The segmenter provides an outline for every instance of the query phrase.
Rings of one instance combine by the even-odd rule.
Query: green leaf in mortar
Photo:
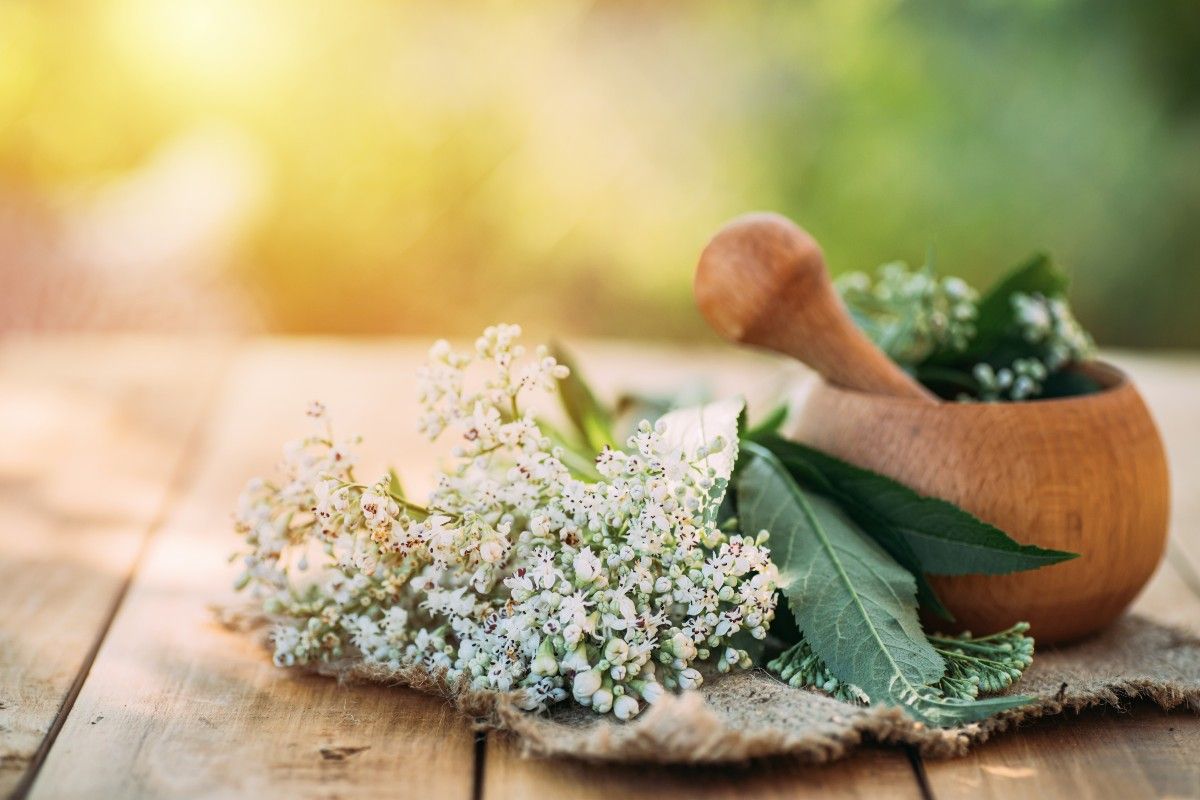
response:
[[[1017,293],[1036,294],[1052,297],[1065,295],[1069,284],[1069,277],[1054,264],[1047,254],[1036,254],[1012,271],[989,290],[979,303],[977,317],[975,322],[976,334],[965,351],[945,356],[946,362],[959,362],[973,365],[992,356],[1011,329],[1013,322],[1012,296]],[[933,360],[942,364],[942,356]]]

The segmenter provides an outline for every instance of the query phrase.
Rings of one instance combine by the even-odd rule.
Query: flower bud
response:
[[[681,689],[688,690],[696,688],[703,682],[703,678],[700,672],[693,668],[688,668],[679,673],[678,680]]]
[[[613,664],[622,664],[628,656],[629,650],[628,644],[622,639],[618,638],[614,638],[607,643],[604,652],[604,658]]]
[[[592,552],[590,548],[585,548],[576,554],[573,560],[573,567],[577,581],[590,582],[595,579],[600,570],[600,565],[599,560]]]
[[[588,659],[585,645],[580,642],[575,648],[562,662],[562,667],[564,671],[580,673],[588,671],[591,665]]]
[[[636,715],[640,709],[639,705],[636,699],[628,694],[624,694],[616,699],[613,708],[614,715],[620,720],[625,721],[630,719]]]
[[[664,689],[662,685],[655,681],[637,681],[632,684],[634,688],[646,703],[652,704],[658,701],[664,695]]]
[[[602,680],[602,676],[599,670],[587,670],[576,674],[573,682],[572,691],[575,698],[579,700],[585,697],[592,697],[597,693],[601,686]],[[609,702],[611,705],[611,693],[609,693]]]
[[[614,698],[611,691],[604,688],[599,688],[592,696],[592,706],[595,711],[602,714],[607,712],[612,709]]]
[[[538,653],[531,666],[531,672],[536,675],[547,676],[552,676],[558,674],[558,663],[554,655],[552,643],[550,637],[545,637],[539,647]]]

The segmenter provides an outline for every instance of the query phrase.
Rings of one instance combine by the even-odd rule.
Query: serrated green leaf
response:
[[[569,375],[559,382],[559,394],[564,410],[576,431],[583,445],[596,454],[606,447],[616,448],[611,414],[597,399],[574,360],[558,343],[551,345],[551,354],[561,364],[569,368]]]
[[[824,495],[842,501],[842,506],[875,541],[914,576],[917,586],[918,603],[944,620],[953,621],[953,616],[941,601],[936,592],[925,576],[925,572],[918,557],[905,537],[895,530],[871,516],[861,507],[838,495],[835,485],[816,465],[788,447],[790,442],[774,435],[759,437],[759,443],[771,450],[779,458],[793,478],[805,486]]]
[[[1075,558],[1078,554],[1019,544],[1002,531],[944,500],[921,495],[892,479],[847,463],[813,448],[774,435],[760,440],[798,479],[839,502],[863,528],[891,552],[896,549],[895,540],[903,540],[915,558],[918,571],[936,575],[1001,574],[1039,568]],[[897,559],[908,566],[907,556],[902,550]]]
[[[874,703],[903,707],[914,717],[933,726],[953,725],[981,719],[997,711],[1024,704],[1029,698],[1009,697],[980,701],[947,700],[930,685],[943,678],[945,663],[922,633],[916,610],[916,585],[912,575],[896,562],[829,499],[802,489],[774,454],[751,441],[744,445],[749,461],[737,476],[738,503],[744,531],[770,530],[772,557],[780,571],[780,585],[802,634],[838,680],[860,687]]]

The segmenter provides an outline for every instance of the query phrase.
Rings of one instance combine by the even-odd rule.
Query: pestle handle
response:
[[[698,265],[694,287],[697,304],[712,327],[725,338],[737,343],[756,345],[794,357],[810,366],[832,384],[862,392],[936,402],[936,397],[905,372],[862,333],[854,323],[831,282],[819,245],[809,234],[783,216],[771,213],[754,213],[741,216],[726,224],[704,249]]]

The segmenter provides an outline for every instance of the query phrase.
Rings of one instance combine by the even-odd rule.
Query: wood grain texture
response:
[[[393,687],[340,687],[335,680],[302,676],[275,668],[259,646],[244,635],[223,630],[214,622],[208,604],[233,601],[230,585],[235,572],[224,559],[235,543],[229,513],[247,476],[269,472],[284,441],[309,432],[302,410],[310,398],[324,397],[346,435],[361,430],[372,434],[361,462],[366,475],[383,469],[380,452],[404,454],[406,468],[428,463],[413,433],[410,376],[416,353],[391,347],[337,347],[318,343],[259,347],[237,359],[183,497],[171,510],[110,629],[76,703],[32,789],[33,797],[243,797],[254,795],[305,797],[470,797],[475,749],[469,725],[440,699]]]
[[[1142,705],[1124,712],[1113,709],[1086,711],[1079,719],[1055,718],[1024,728],[1020,732],[985,746],[979,757],[971,756],[958,762],[925,762],[933,796],[938,799],[1015,800],[1022,798],[1067,798],[1071,800],[1151,798],[1194,798],[1200,790],[1200,762],[1195,758],[1200,749],[1200,729],[1186,713],[1169,713]]]
[[[196,429],[224,358],[222,346],[141,339],[95,339],[67,338],[34,341],[13,339],[0,348],[0,498],[0,602],[5,621],[0,624],[0,796],[6,796],[26,781],[88,664],[156,516],[161,512],[191,431]]]
[[[980,632],[1001,630],[1016,620],[1028,620],[1034,636],[1044,644],[1069,641],[1100,629],[1124,611],[1158,566],[1166,540],[1169,497],[1165,454],[1156,427],[1136,389],[1119,371],[1096,363],[1091,370],[1107,389],[1087,396],[1023,403],[926,404],[918,401],[852,392],[821,383],[812,391],[792,435],[799,440],[862,467],[890,476],[920,493],[948,500],[1005,531],[1020,543],[1079,553],[1079,558],[1033,571],[1004,575],[931,576],[931,581],[960,628]]]
[[[820,247],[810,235],[786,218],[774,213],[753,213],[739,217],[724,225],[702,252],[695,276],[694,293],[698,307],[714,329],[729,341],[762,347],[796,358],[836,385],[868,393],[936,402],[936,398],[877,348],[854,324],[830,279]]]
[[[489,734],[485,762],[482,800],[522,800],[526,798],[561,798],[565,800],[610,800],[635,797],[716,800],[720,798],[855,798],[888,800],[923,796],[912,766],[903,751],[866,748],[850,760],[822,766],[798,765],[779,758],[744,766],[704,767],[690,766],[670,767],[601,765],[566,761],[522,758],[510,738],[502,734]]]
[[[926,773],[935,798],[1061,798],[1180,798],[1200,796],[1200,721],[1195,714],[1181,709],[1169,713],[1140,702],[1125,710],[1095,709],[1082,712],[1079,718],[1067,717],[1043,719],[985,744],[962,759],[924,762]],[[1191,592],[1170,563],[1164,565],[1135,606],[1135,610],[1166,623],[1188,628],[1200,636],[1200,599]]]

